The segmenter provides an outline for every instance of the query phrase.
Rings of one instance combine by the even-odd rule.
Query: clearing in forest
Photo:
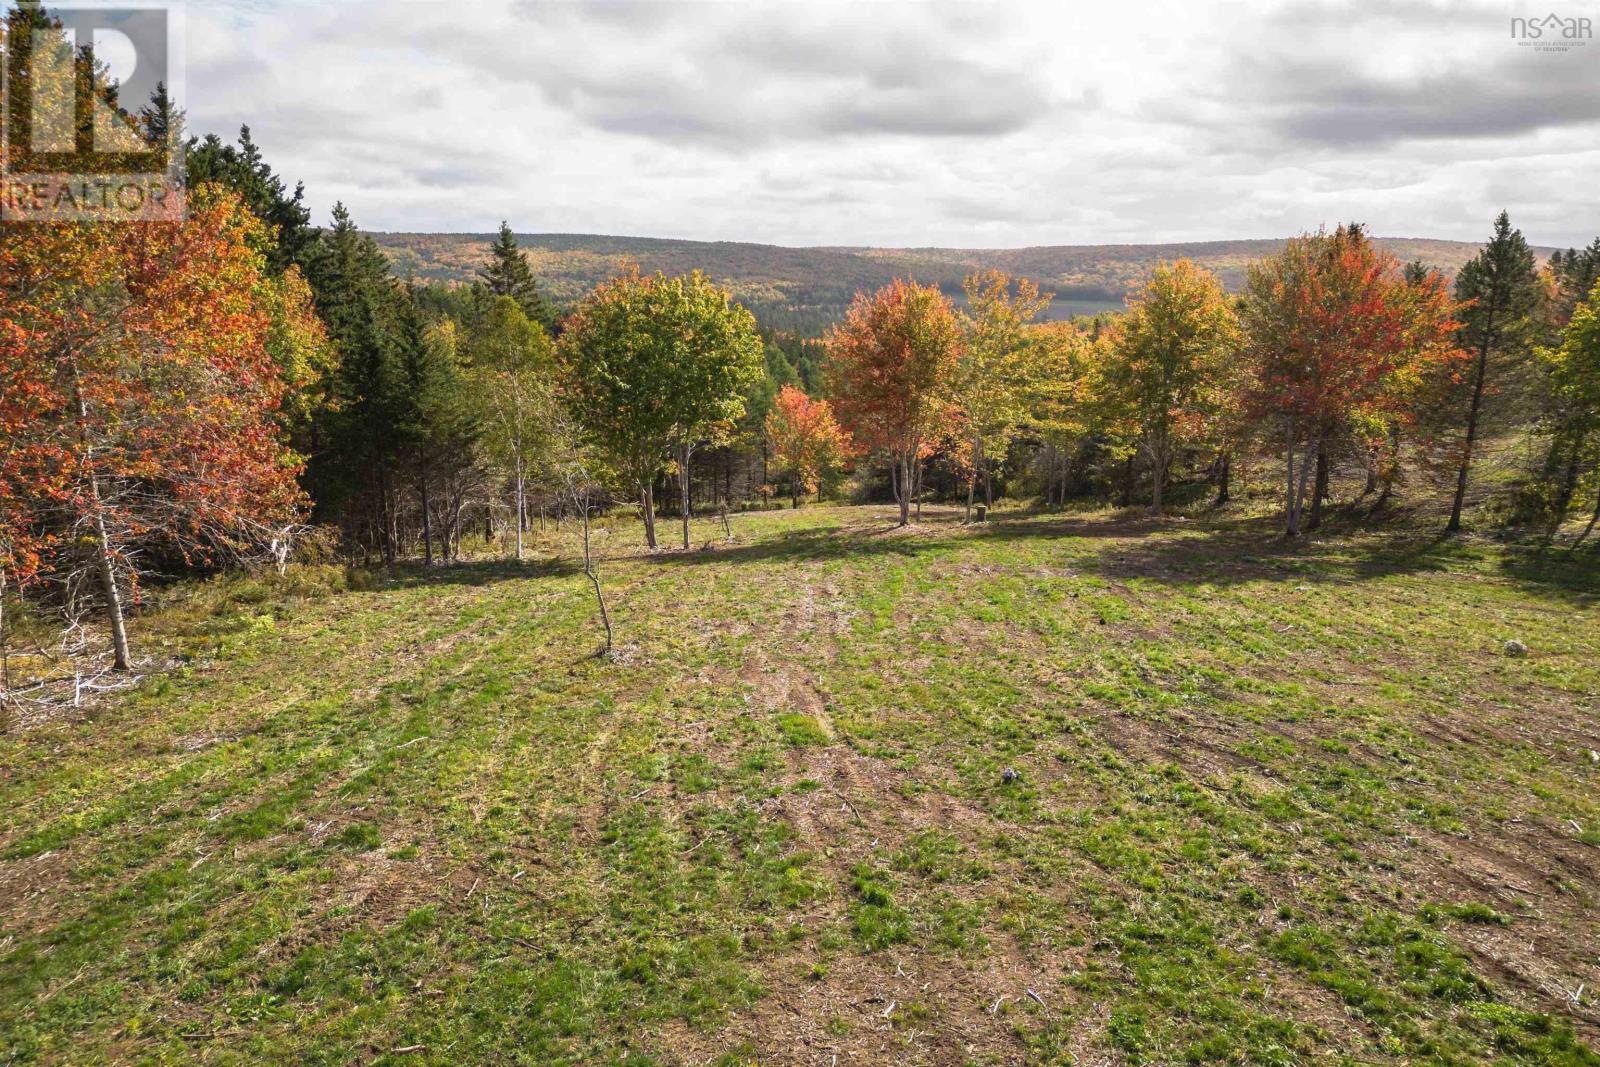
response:
[[[1263,526],[1013,514],[974,528],[941,509],[896,532],[883,508],[812,508],[734,518],[731,543],[716,523],[696,524],[697,551],[644,554],[635,524],[606,529],[597,541],[621,653],[600,661],[592,592],[580,572],[563,561],[403,570],[338,589],[233,578],[179,597],[137,624],[140,644],[186,663],[72,721],[18,724],[0,743],[0,1062],[796,1063],[1600,1063],[1600,580],[1592,564],[1385,530],[1283,545]]]

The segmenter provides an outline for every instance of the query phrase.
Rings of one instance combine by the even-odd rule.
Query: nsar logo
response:
[[[1586,45],[1593,37],[1593,22],[1591,18],[1579,16],[1566,17],[1553,13],[1541,17],[1513,17],[1510,21],[1511,36],[1518,45],[1540,51],[1564,52]]]

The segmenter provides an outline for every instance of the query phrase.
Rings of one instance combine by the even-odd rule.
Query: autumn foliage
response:
[[[865,449],[887,453],[890,457],[902,524],[909,522],[909,511],[921,473],[920,462],[940,439],[950,437],[962,413],[951,397],[961,341],[960,326],[948,301],[936,287],[899,279],[870,296],[858,294],[845,319],[827,334],[830,383],[840,421]]]
[[[292,360],[322,332],[296,280],[269,279],[251,243],[261,225],[232,198],[203,197],[185,223],[132,226],[89,224],[8,227],[0,234],[0,417],[0,566],[24,582],[47,568],[96,574],[111,608],[118,664],[127,665],[117,587],[136,582],[140,554],[158,551],[192,563],[269,542],[301,507],[297,457],[282,443],[279,413],[286,387],[275,354]]]
[[[797,498],[799,490],[820,493],[825,480],[844,466],[855,448],[850,435],[840,427],[827,400],[811,398],[800,389],[786,385],[781,389],[765,422],[765,430],[769,444],[780,464],[789,468],[794,475]]]
[[[1461,357],[1454,341],[1457,308],[1437,274],[1408,282],[1393,257],[1381,252],[1358,227],[1343,227],[1331,234],[1320,233],[1291,240],[1281,254],[1251,269],[1243,317],[1252,374],[1245,398],[1249,413],[1276,426],[1285,456],[1286,532],[1299,534],[1313,467],[1326,464],[1327,450],[1352,439],[1364,441],[1381,435],[1392,420],[1410,421],[1415,383],[1429,366]]]

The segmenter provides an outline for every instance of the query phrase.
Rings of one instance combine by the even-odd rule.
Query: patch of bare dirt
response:
[[[1082,962],[1066,956],[1002,951],[998,949],[978,962],[941,957],[910,950],[838,959],[825,976],[812,977],[803,958],[779,958],[763,971],[768,993],[749,1013],[735,1016],[713,1033],[673,1023],[654,1034],[674,1063],[703,1064],[744,1043],[756,1048],[761,1064],[825,1065],[858,1064],[961,1065],[971,1063],[1011,1064],[1022,1061],[1026,1048],[1020,1036],[1071,1013],[1076,1016],[1081,1005],[1060,990],[1061,979]],[[1103,1031],[1106,1019],[1092,1013],[1075,1025],[1087,1053]],[[1122,1063],[1101,1051],[1074,1063]]]
[[[752,696],[754,704],[769,714],[789,710],[806,715],[815,721],[830,742],[836,737],[836,729],[827,709],[826,701],[809,672],[793,664],[775,664],[759,651],[748,659],[740,671],[739,679],[754,689]]]
[[[1477,969],[1503,990],[1539,1010],[1568,1019],[1588,1041],[1600,1039],[1600,942],[1600,913],[1592,896],[1597,889],[1592,867],[1583,866],[1582,883],[1575,879],[1576,851],[1588,847],[1571,843],[1553,844],[1551,829],[1524,821],[1465,837],[1430,832],[1417,838],[1417,846],[1398,856],[1405,883],[1413,895],[1448,904],[1483,903],[1509,918],[1505,925],[1461,922],[1450,925],[1451,938],[1473,956]]]
[[[0,861],[0,953],[14,936],[32,934],[54,925],[67,902],[76,896],[71,891],[71,862],[67,850],[51,850],[20,859]]]

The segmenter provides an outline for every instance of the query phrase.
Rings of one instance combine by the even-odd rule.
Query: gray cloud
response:
[[[1203,114],[1179,101],[1168,104],[1176,113],[1205,126],[1234,128],[1249,137],[1340,149],[1448,139],[1488,140],[1600,123],[1600,53],[1552,54],[1519,47],[1511,39],[1508,8],[1474,3],[1429,3],[1424,0],[1399,0],[1393,4],[1297,3],[1275,10],[1265,21],[1256,37],[1234,41],[1219,66],[1223,76],[1200,96],[1207,106]]]
[[[930,137],[995,137],[1030,127],[1057,103],[1039,72],[1044,54],[1022,55],[1007,34],[1005,20],[981,17],[997,10],[986,5],[874,4],[859,7],[690,3],[604,4],[594,7],[565,4],[518,4],[530,34],[514,51],[487,55],[479,42],[470,45],[482,70],[512,82],[537,86],[554,104],[596,129],[673,142],[699,142],[742,149],[775,141],[878,134]]]
[[[1009,245],[1275,237],[1357,217],[1387,236],[1477,237],[1502,206],[1540,243],[1585,244],[1600,226],[1590,188],[1600,152],[1593,128],[1600,92],[1600,41],[1580,55],[1536,55],[1509,42],[1504,7],[1423,0],[1220,4],[1124,0],[1115,5],[827,0],[752,3],[640,0],[593,5],[543,0],[480,0],[460,5],[394,0],[220,0],[190,7],[190,126],[230,134],[247,121],[275,168],[305,184],[318,217],[338,198],[375,229],[485,231],[506,217],[521,231],[596,232],[819,245]]]
[[[1385,144],[1402,140],[1458,138],[1488,139],[1548,129],[1600,124],[1600,63],[1583,63],[1564,70],[1561,56],[1530,54],[1509,57],[1485,69],[1455,70],[1406,78],[1387,78],[1353,73],[1332,61],[1300,62],[1286,59],[1251,70],[1244,86],[1246,92],[1273,92],[1273,103],[1264,109],[1271,128],[1294,140],[1339,147]]]

